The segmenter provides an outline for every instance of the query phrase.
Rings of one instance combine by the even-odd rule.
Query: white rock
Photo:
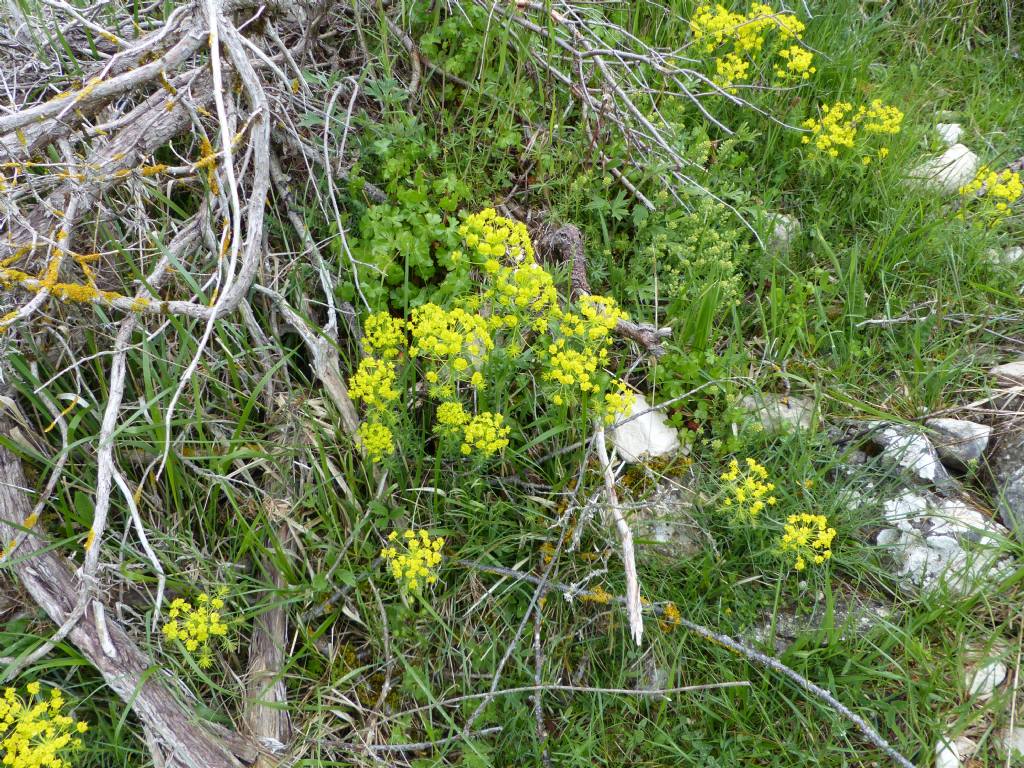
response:
[[[920,182],[931,188],[949,193],[955,193],[974,178],[980,163],[979,157],[963,144],[956,143],[940,155],[924,162],[910,173],[910,179]]]
[[[1004,251],[1001,257],[1002,264],[1013,265],[1024,261],[1024,247],[1020,246],[1011,246]]]
[[[1004,558],[1001,543],[1009,533],[1005,528],[989,520],[977,510],[957,500],[945,499],[926,492],[908,491],[883,503],[883,511],[887,526],[876,536],[876,543],[887,548],[895,566],[895,572],[906,587],[929,591],[944,585],[958,595],[968,594],[984,584],[997,581],[1005,576],[1012,565]]]
[[[971,463],[979,461],[988,446],[992,430],[990,426],[980,424],[971,421],[945,418],[933,418],[925,421],[925,425],[935,433],[932,437],[932,442],[936,449],[940,458],[948,464],[960,468],[967,468]]]
[[[1024,758],[1024,726],[1016,726],[1013,728],[1005,728],[996,735],[996,743],[1001,747],[1004,754],[1016,758]]]
[[[811,427],[815,407],[813,401],[805,398],[794,396],[785,397],[774,394],[764,394],[756,396],[750,395],[741,398],[739,406],[757,417],[767,433],[774,434],[805,430]]]
[[[1001,386],[1008,387],[1024,385],[1024,360],[1020,360],[996,366],[990,369],[989,373],[996,381]]]
[[[952,486],[954,482],[940,461],[938,453],[926,435],[914,427],[904,425],[876,422],[871,425],[873,427],[872,438],[883,449],[882,454],[908,471],[915,479],[942,488]]]
[[[778,253],[787,253],[791,248],[794,240],[802,229],[800,221],[791,215],[776,213],[770,213],[768,217],[768,222],[771,227],[771,232],[767,250]]]
[[[955,742],[944,736],[940,738],[936,746],[936,751],[935,768],[960,768],[961,764],[961,757],[959,751]]]
[[[957,123],[937,123],[935,127],[936,131],[945,145],[950,146],[958,143],[963,134],[963,128],[961,124]]]
[[[638,548],[651,550],[665,557],[680,559],[694,556],[700,553],[704,536],[693,516],[693,503],[694,493],[679,482],[672,480],[663,480],[649,497],[629,506],[629,518],[635,532]]]
[[[650,406],[641,394],[636,393],[630,416],[638,416],[611,430],[608,437],[620,456],[628,462],[635,463],[647,458],[659,457],[676,451],[680,444],[677,430],[668,425],[666,415],[660,410],[650,410]]]
[[[1005,680],[1008,670],[1006,665],[999,660],[986,662],[978,666],[969,666],[966,671],[965,678],[965,685],[969,696],[976,698],[979,702],[985,702],[992,698],[996,688]]]

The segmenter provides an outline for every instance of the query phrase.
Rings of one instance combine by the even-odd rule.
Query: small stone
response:
[[[949,146],[957,144],[960,140],[963,134],[963,128],[961,124],[957,123],[940,123],[936,124],[935,129],[943,143]]]
[[[1008,670],[1006,665],[999,661],[992,661],[978,666],[971,666],[966,670],[965,683],[969,696],[973,697],[981,703],[991,699],[996,689],[1006,678]]]
[[[1002,254],[1000,258],[1000,262],[1005,265],[1015,265],[1023,261],[1024,261],[1024,247],[1020,246],[1010,246]]]
[[[872,438],[882,449],[883,456],[895,462],[906,470],[918,481],[932,484],[939,488],[949,488],[957,485],[940,461],[938,453],[927,437],[920,430],[906,425],[875,423]]]
[[[688,558],[700,554],[702,533],[692,514],[694,493],[676,481],[666,480],[659,484],[650,497],[630,506],[628,510],[630,522],[636,534],[638,548],[648,548],[660,555],[670,558]]]
[[[963,144],[955,143],[937,157],[927,160],[911,172],[909,178],[931,188],[948,193],[957,193],[961,187],[974,179],[980,164],[980,158]]]
[[[1012,728],[1005,728],[996,735],[995,741],[1001,748],[1004,755],[1014,758],[1024,758],[1024,726],[1016,726]]]
[[[799,234],[802,228],[800,221],[791,215],[778,213],[772,213],[767,216],[771,232],[767,249],[775,253],[784,254],[789,252],[795,239]]]
[[[631,463],[637,463],[645,458],[655,458],[669,454],[679,449],[680,443],[677,430],[670,426],[662,410],[652,410],[643,395],[636,392],[630,415],[637,417],[609,431],[609,439],[624,460]]]
[[[750,395],[741,398],[739,406],[753,414],[758,418],[766,433],[775,434],[806,430],[811,427],[815,409],[813,401],[797,396],[783,396],[772,394],[764,394],[756,396]]]
[[[935,768],[960,768],[961,764],[961,757],[959,751],[955,742],[945,736],[940,738],[936,746],[936,751]]]
[[[1024,538],[1024,433],[1001,436],[988,457],[991,483],[990,489],[995,500],[997,509],[1004,524],[1017,534],[1019,538]]]
[[[1024,360],[1020,360],[995,366],[989,370],[989,374],[995,379],[997,384],[1003,387],[1011,387],[1024,385]]]
[[[948,466],[959,469],[966,469],[981,458],[988,445],[992,431],[991,427],[970,421],[946,418],[933,418],[925,421],[925,425],[935,433],[931,439],[941,460]]]

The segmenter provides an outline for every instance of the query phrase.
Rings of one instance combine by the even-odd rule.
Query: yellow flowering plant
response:
[[[791,12],[777,11],[767,4],[753,2],[746,13],[731,10],[721,4],[698,6],[690,18],[689,25],[694,45],[712,70],[711,78],[714,83],[732,94],[738,93],[737,85],[745,83],[756,84],[758,72],[771,70],[771,84],[780,85],[796,84],[808,80],[816,72],[813,53],[800,43],[806,25]]]
[[[963,204],[957,216],[964,218],[968,215],[976,218],[989,227],[993,227],[1011,214],[1011,206],[1019,201],[1024,193],[1024,184],[1019,173],[1008,169],[994,172],[988,165],[983,165],[972,180],[959,189]]]
[[[627,385],[607,372],[614,329],[627,316],[610,297],[585,294],[572,303],[561,303],[552,273],[537,261],[531,238],[524,224],[499,216],[492,208],[466,216],[458,231],[465,248],[450,255],[449,285],[457,286],[446,305],[430,302],[414,307],[403,319],[378,311],[364,321],[363,358],[349,380],[349,394],[364,410],[364,420],[358,431],[363,450],[372,462],[381,462],[394,453],[398,432],[411,429],[415,420],[406,401],[410,396],[433,407],[432,432],[441,451],[456,456],[486,460],[496,458],[510,445],[515,427],[516,392],[523,380],[534,383],[549,406],[564,414],[571,408],[579,414],[581,427],[596,415],[609,423],[630,412],[635,397]]]
[[[831,545],[836,533],[835,528],[830,527],[826,516],[818,514],[800,513],[791,515],[787,519],[784,531],[778,543],[779,551],[792,560],[792,567],[798,572],[804,570],[809,562],[820,566],[832,557]]]
[[[228,625],[223,616],[227,588],[222,588],[212,597],[204,591],[197,596],[195,604],[182,598],[173,600],[168,611],[168,617],[162,628],[162,633],[167,640],[176,643],[186,654],[195,659],[201,668],[206,669],[213,665],[213,652],[212,643],[218,639],[226,648],[231,646],[228,636]]]
[[[88,723],[76,720],[64,713],[66,703],[63,693],[57,688],[51,688],[48,695],[43,695],[41,683],[29,682],[22,696],[14,687],[7,687],[0,698],[0,765],[16,768],[73,768],[68,755],[82,746],[81,735],[88,731]]]
[[[776,487],[769,479],[767,469],[753,458],[747,457],[742,464],[735,458],[730,461],[727,470],[720,475],[725,495],[721,505],[734,521],[755,526],[765,508],[776,505],[778,499],[772,494]]]
[[[879,99],[874,99],[866,106],[843,101],[821,105],[819,117],[808,118],[800,125],[808,131],[801,139],[802,143],[811,146],[821,155],[834,159],[846,154],[859,157],[862,165],[870,165],[875,158],[884,160],[889,154],[889,147],[878,142],[875,137],[896,135],[901,132],[904,115],[897,107],[885,104]]]
[[[402,591],[419,592],[426,586],[431,586],[437,582],[437,572],[443,558],[442,551],[446,541],[441,537],[432,537],[426,529],[419,530],[391,531],[388,536],[386,545],[380,550],[380,555]]]

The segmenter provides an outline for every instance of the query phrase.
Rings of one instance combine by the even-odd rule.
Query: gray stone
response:
[[[953,146],[959,142],[963,134],[963,128],[961,124],[957,123],[943,123],[941,122],[936,124],[935,129],[943,143],[947,146]]]
[[[782,606],[774,617],[774,638],[770,637],[773,623],[771,616],[767,616],[748,633],[748,638],[758,643],[767,643],[771,639],[776,652],[781,654],[794,642],[804,635],[821,631],[829,617],[828,606],[823,595],[819,595],[809,614],[799,606]],[[862,636],[880,623],[891,618],[891,609],[883,603],[853,594],[836,593],[833,598],[831,620],[834,627],[838,628],[840,641]]]
[[[747,395],[740,400],[739,405],[757,418],[767,433],[774,434],[805,430],[811,427],[815,410],[814,401],[797,396],[783,396],[769,393],[758,395]]]
[[[990,471],[991,485],[990,489],[996,502],[996,507],[1004,524],[1016,533],[1019,538],[1024,538],[1024,434],[1019,433],[1012,435],[1007,435],[1000,438],[988,457]]]
[[[974,670],[966,681],[968,686],[968,694],[982,702],[990,700],[996,689],[1006,679],[1007,667],[1001,662],[992,662]]]
[[[1004,555],[1003,544],[1008,531],[986,517],[978,510],[962,501],[943,498],[929,492],[907,490],[882,504],[886,526],[876,536],[876,543],[888,550],[904,588],[930,591],[945,585],[951,592],[962,595],[969,594],[1002,578],[1012,566]]]
[[[995,380],[998,385],[1004,387],[1011,387],[1024,385],[1024,360],[1021,360],[998,365],[990,369],[989,373]]]
[[[802,228],[800,221],[794,217],[787,214],[772,213],[767,216],[771,230],[769,240],[767,244],[768,250],[776,253],[783,254],[787,253],[791,250],[793,242],[800,232]]]
[[[942,418],[927,419],[925,425],[934,432],[931,439],[941,460],[948,466],[959,469],[966,469],[981,458],[988,446],[992,428],[988,426],[965,420]]]
[[[922,163],[910,173],[910,179],[929,188],[948,193],[957,193],[961,187],[973,180],[980,164],[980,158],[963,144],[957,143],[951,146],[940,155]]]
[[[1006,727],[996,735],[996,742],[1000,747],[1004,755],[1015,759],[1016,760],[1024,759],[1024,726],[1019,725],[1012,728]],[[1015,762],[1012,765],[1019,766],[1019,763]]]
[[[636,463],[648,458],[654,458],[673,453],[680,448],[678,431],[669,425],[663,410],[652,410],[643,395],[636,392],[630,415],[636,417],[609,431],[609,439],[624,460],[631,463]]]
[[[704,534],[695,521],[692,514],[694,493],[675,481],[665,479],[649,497],[628,507],[627,514],[636,535],[637,546],[641,551],[647,549],[664,557],[677,558],[689,558],[701,553]]]
[[[899,424],[888,424],[879,422],[872,424],[871,436],[874,442],[881,447],[883,456],[903,468],[916,481],[932,485],[942,489],[956,488],[956,483],[942,464],[935,448],[925,434],[916,427]]]

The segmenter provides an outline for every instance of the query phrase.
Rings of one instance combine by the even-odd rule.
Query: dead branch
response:
[[[259,750],[243,737],[216,724],[199,720],[193,709],[185,705],[173,691],[183,689],[169,673],[151,674],[159,666],[140,649],[118,622],[107,616],[103,632],[95,612],[85,611],[66,637],[102,675],[112,690],[127,703],[168,754],[168,765],[183,768],[240,768],[255,761]],[[9,566],[33,599],[57,625],[63,625],[74,610],[80,586],[71,566],[51,549],[37,530],[23,541],[19,557]],[[11,541],[28,517],[32,506],[26,493],[27,483],[19,459],[0,444],[0,540]],[[9,435],[11,423],[0,416],[0,434]]]

